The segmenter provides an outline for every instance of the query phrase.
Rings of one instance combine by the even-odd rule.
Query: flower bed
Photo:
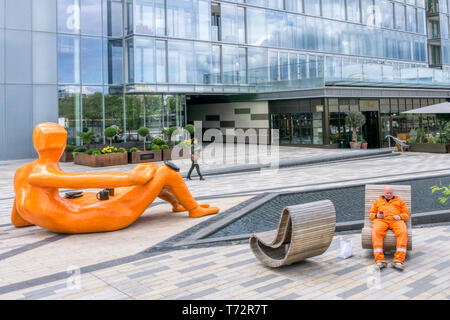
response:
[[[88,166],[93,167],[97,167],[114,166],[119,165],[128,164],[128,156],[126,150],[122,148],[118,149],[114,147],[109,146],[99,150],[92,150],[88,153],[86,152],[74,153],[74,163],[76,164]]]

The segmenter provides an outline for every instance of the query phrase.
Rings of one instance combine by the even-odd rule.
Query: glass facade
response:
[[[121,128],[120,140],[137,140],[136,130],[143,125],[149,125],[153,133],[170,125],[185,125],[185,95],[193,93],[248,93],[281,91],[305,88],[324,87],[329,81],[362,83],[449,85],[450,81],[450,68],[441,70],[428,69],[428,56],[426,27],[429,11],[422,0],[395,1],[387,0],[247,0],[222,1],[198,0],[57,0],[57,47],[59,102],[59,117],[68,127],[70,138],[77,144],[76,131],[92,129],[101,136],[105,127],[115,124]],[[296,112],[280,113],[273,125],[288,128],[281,119],[286,118],[289,125],[289,141],[300,144],[316,144],[323,140],[322,114],[304,110]],[[437,11],[440,15],[439,27],[443,54],[438,53],[443,64],[447,64],[450,8],[442,3]],[[342,111],[330,112],[332,131],[345,132],[341,125]]]

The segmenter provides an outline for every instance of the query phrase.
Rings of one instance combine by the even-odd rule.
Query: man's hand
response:
[[[401,220],[401,216],[399,215],[395,215],[393,218],[398,221]]]
[[[137,165],[131,172],[130,175],[133,183],[137,185],[141,185],[145,184],[152,179],[154,171],[154,167],[152,166],[140,164],[141,165]]]
[[[382,212],[378,212],[380,213],[377,213],[376,217],[379,219],[384,219],[384,213]]]

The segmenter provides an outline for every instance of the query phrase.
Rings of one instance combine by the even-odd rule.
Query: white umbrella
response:
[[[449,114],[450,112],[450,102],[444,102],[439,104],[431,105],[429,106],[416,109],[403,112],[400,113],[405,114]]]

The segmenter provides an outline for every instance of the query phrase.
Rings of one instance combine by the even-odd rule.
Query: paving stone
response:
[[[178,298],[178,300],[193,300],[208,295],[218,292],[219,291],[215,288],[209,288],[196,293],[194,293]]]
[[[216,254],[215,253],[214,251],[206,251],[208,252],[201,253],[191,256],[184,257],[179,259],[179,260],[183,261],[187,261],[194,260],[199,258],[206,257],[212,255]]]
[[[133,263],[134,266],[139,266],[145,264],[156,262],[158,262],[172,258],[174,258],[170,255],[161,255],[163,256],[159,256],[147,259]]]
[[[226,268],[232,269],[235,268],[252,263],[252,262],[256,262],[258,260],[255,258],[251,258],[249,259],[237,262],[232,264],[226,265]]]
[[[217,277],[217,275],[213,274],[209,274],[204,276],[195,278],[190,280],[174,284],[178,287],[184,287],[201,282],[210,280],[218,278]]]
[[[288,279],[284,279],[270,284],[262,287],[257,288],[253,289],[259,293],[262,293],[273,289],[278,288],[278,289],[284,285],[292,282],[292,280]]]
[[[183,273],[187,273],[195,270],[199,270],[203,269],[207,267],[216,265],[216,263],[214,262],[210,262],[202,264],[199,265],[186,268],[179,270],[178,271],[178,272]]]
[[[163,266],[159,267],[144,271],[128,275],[129,278],[132,279],[138,278],[153,274],[163,271],[167,270],[170,268],[167,266]]]
[[[241,286],[245,287],[249,287],[259,283],[267,281],[277,277],[279,276],[275,274],[270,274],[263,277],[261,277],[242,283]]]
[[[344,269],[339,270],[333,273],[339,276],[341,276],[359,269],[366,267],[365,265],[358,263]]]

